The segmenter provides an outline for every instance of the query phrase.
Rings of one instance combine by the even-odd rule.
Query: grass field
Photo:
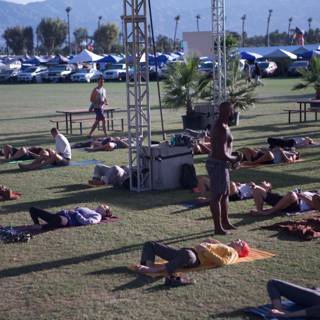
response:
[[[288,217],[254,218],[246,214],[253,205],[252,200],[230,204],[230,218],[238,228],[232,236],[216,238],[225,242],[234,238],[245,239],[254,247],[276,253],[275,258],[249,263],[239,264],[192,274],[197,283],[193,286],[170,289],[164,288],[162,280],[152,281],[129,272],[125,266],[138,261],[142,244],[148,240],[161,240],[180,247],[193,245],[213,234],[213,226],[208,207],[184,212],[178,203],[195,197],[189,191],[179,190],[137,194],[105,187],[96,189],[88,188],[86,184],[92,173],[94,167],[76,167],[26,172],[21,172],[14,164],[0,163],[0,184],[4,184],[24,194],[20,200],[0,203],[0,225],[18,225],[31,223],[28,213],[29,206],[37,206],[54,211],[75,206],[93,207],[100,202],[108,202],[121,220],[113,224],[56,230],[35,236],[28,244],[0,244],[0,319],[190,319],[249,319],[240,311],[243,307],[267,303],[266,281],[272,277],[293,281],[303,285],[317,285],[320,281],[320,257],[319,240],[304,243],[285,236],[277,236],[273,231],[259,230],[261,226],[288,219]],[[0,85],[0,145],[7,143],[18,145],[52,145],[49,120],[57,109],[87,107],[89,94],[93,85],[81,84],[45,84],[41,85]],[[295,80],[273,79],[265,81],[265,86],[258,89],[258,102],[256,107],[241,115],[240,126],[232,129],[235,140],[234,147],[263,145],[269,135],[307,135],[320,140],[319,123],[313,122],[288,124],[284,108],[295,107],[297,99],[311,95],[312,91],[291,92]],[[232,171],[232,179],[241,181],[269,179],[276,191],[285,192],[299,185],[304,190],[319,188],[320,166],[320,148],[302,150],[303,162],[287,166],[274,166]],[[118,108],[125,108],[126,96],[124,83],[106,84],[110,99],[110,105]],[[96,152],[93,157],[108,164],[125,164],[127,160],[127,150],[118,150],[110,153]],[[166,131],[170,132],[180,130],[182,110],[165,110],[164,114]],[[158,108],[152,108],[154,140],[160,138],[160,120]],[[205,174],[205,156],[195,156],[197,173]],[[75,160],[90,159],[93,155],[76,149],[72,154]],[[154,83],[151,87],[152,106],[157,106],[157,97]],[[80,141],[80,136],[69,136],[71,142]]]

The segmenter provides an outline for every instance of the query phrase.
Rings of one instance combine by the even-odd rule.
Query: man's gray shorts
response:
[[[212,194],[215,195],[225,195],[229,194],[230,177],[229,172],[229,163],[225,161],[209,158],[206,162],[206,166],[209,178],[210,178],[210,189]]]

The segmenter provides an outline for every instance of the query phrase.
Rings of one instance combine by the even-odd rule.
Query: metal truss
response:
[[[151,190],[151,163],[149,155],[151,154],[151,125],[149,95],[149,80],[148,51],[148,32],[147,15],[148,11],[147,0],[124,0],[124,14],[123,18],[124,24],[124,39],[126,62],[127,109],[129,148],[130,190],[139,192],[144,191]]]
[[[221,102],[225,101],[227,93],[226,92],[226,43],[225,20],[225,0],[211,0],[212,6],[211,5],[212,12],[212,45],[213,67],[213,107],[216,108]]]

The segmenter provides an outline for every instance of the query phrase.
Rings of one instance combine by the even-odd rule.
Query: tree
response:
[[[320,99],[320,58],[318,57],[313,57],[311,60],[310,64],[310,68],[308,70],[304,70],[304,69],[299,70],[302,76],[302,81],[294,86],[292,90],[298,90],[306,88],[310,86],[313,86],[315,90],[315,99]]]
[[[67,34],[68,28],[66,22],[58,18],[54,19],[50,18],[43,18],[37,27],[36,32],[39,40],[42,46],[47,52],[47,53],[51,54],[61,47],[64,42],[65,42]]]
[[[115,24],[111,24],[107,23],[109,24],[104,24],[100,26],[100,28],[95,31],[93,37],[97,51],[103,53],[110,53],[113,45],[117,44],[118,35],[119,31],[117,26]]]
[[[173,50],[173,40],[164,35],[161,35],[161,34],[157,36],[156,41],[156,50],[162,52],[172,52]]]
[[[178,24],[180,20],[180,15],[176,15],[178,16],[174,17],[175,22],[174,37],[173,43],[174,47],[175,50],[176,42],[176,38],[178,26]]]
[[[85,41],[86,42],[88,38],[88,32],[86,28],[85,28],[79,27],[81,28],[77,28],[73,33],[75,41],[75,44],[77,48],[81,48],[81,44]]]
[[[23,30],[20,26],[16,26],[11,28],[7,28],[4,32],[3,37],[6,41],[7,47],[11,49],[15,55],[19,55],[23,54],[24,48],[24,39]]]
[[[27,53],[32,54],[34,50],[34,40],[33,29],[30,25],[29,27],[25,27],[23,30],[24,46],[24,47],[27,52]]]
[[[208,81],[208,77],[200,74],[198,70],[199,59],[195,57],[188,57],[186,62],[180,63],[175,63],[169,64],[164,80],[164,89],[165,93],[163,101],[167,106],[172,107],[186,107],[186,114],[189,115],[193,113],[194,102],[198,99],[203,89],[207,85]]]

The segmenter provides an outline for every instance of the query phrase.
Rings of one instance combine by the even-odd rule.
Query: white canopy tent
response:
[[[82,52],[77,55],[74,56],[70,61],[70,63],[76,63],[91,62],[95,62],[103,58],[103,56],[98,55],[86,49],[85,48]]]

